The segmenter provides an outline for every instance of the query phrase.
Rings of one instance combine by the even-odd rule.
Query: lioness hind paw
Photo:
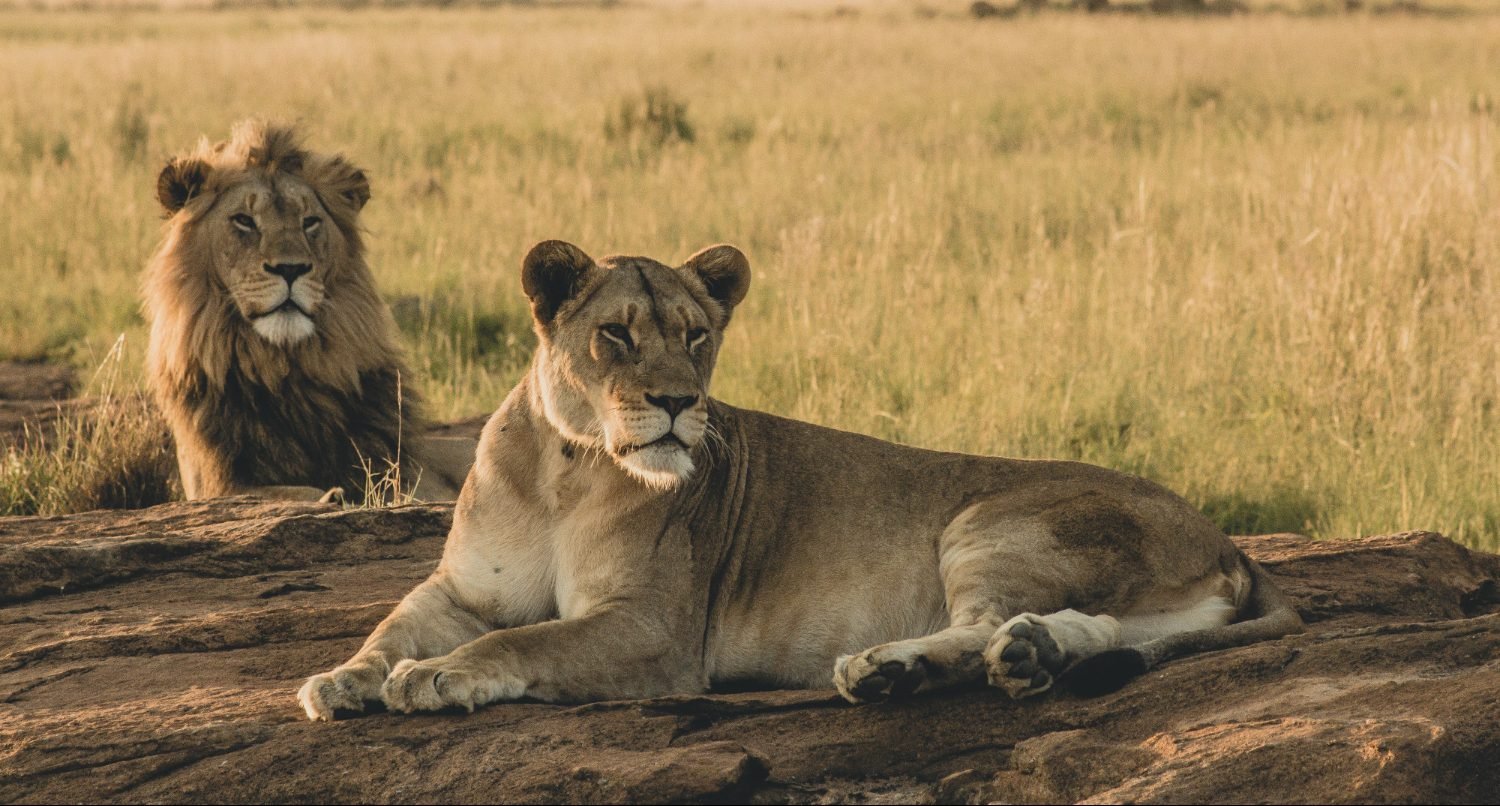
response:
[[[985,658],[989,683],[1005,691],[1013,698],[1018,699],[1038,695],[1051,689],[1057,676],[1065,666],[1065,654],[1045,626],[1028,614],[1014,618],[1000,628],[985,653]]]

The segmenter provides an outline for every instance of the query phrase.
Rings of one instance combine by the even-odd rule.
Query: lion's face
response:
[[[357,217],[370,194],[364,173],[337,155],[320,155],[301,149],[292,130],[251,122],[238,126],[232,140],[212,147],[202,144],[194,154],[169,161],[158,177],[157,196],[172,219],[173,247],[189,255],[185,262],[213,294],[226,294],[237,312],[266,343],[283,348],[303,342],[319,331],[319,313],[340,282],[341,267],[361,261]]]
[[[216,274],[238,310],[258,334],[275,345],[290,346],[315,334],[316,315],[325,298],[330,250],[345,248],[339,228],[330,222],[328,212],[308,184],[288,175],[254,175],[223,193],[211,210],[197,224],[200,237],[210,241]]]
[[[546,418],[571,442],[602,449],[623,469],[646,485],[665,490],[685,481],[694,470],[693,453],[707,436],[709,384],[724,328],[734,305],[742,299],[749,283],[749,266],[743,254],[731,246],[710,247],[675,269],[645,257],[612,257],[596,263],[573,245],[553,241],[537,245],[527,257],[523,275],[540,340],[536,379]]]
[[[142,285],[144,311],[151,324],[146,366],[152,391],[174,431],[184,489],[191,498],[268,485],[360,486],[359,462],[420,464],[420,445],[401,449],[401,434],[421,422],[419,398],[401,378],[409,378],[390,311],[381,299],[364,256],[359,217],[371,195],[366,174],[342,155],[305,149],[294,126],[253,120],[237,123],[228,141],[208,142],[166,161],[156,179],[156,197],[167,215],[162,238],[145,271]]]

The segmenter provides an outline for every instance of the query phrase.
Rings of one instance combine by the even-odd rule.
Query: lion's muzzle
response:
[[[268,263],[264,265],[265,271],[284,279],[289,287],[293,285],[297,279],[310,272],[313,267],[308,263],[280,263],[272,264]]]

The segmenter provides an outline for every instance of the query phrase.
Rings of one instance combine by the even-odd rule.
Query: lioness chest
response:
[[[626,540],[640,514],[637,507],[620,506],[615,482],[573,451],[553,450],[541,455],[529,450],[533,462],[507,464],[502,457],[515,457],[531,447],[525,437],[498,427],[487,431],[480,445],[480,458],[460,497],[439,572],[463,604],[498,628],[579,616],[612,595],[621,581],[643,573]]]
[[[560,514],[526,506],[521,501],[491,500],[469,514],[465,528],[453,531],[439,569],[463,604],[497,628],[535,623],[555,618],[571,618],[589,610],[601,592],[597,579],[612,572],[610,553],[596,544],[598,535],[609,530],[606,520],[584,513]]]

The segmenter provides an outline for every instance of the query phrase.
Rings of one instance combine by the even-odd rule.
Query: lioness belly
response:
[[[924,554],[920,558],[891,556],[859,562],[840,562],[837,557],[823,556],[823,563],[786,563],[749,581],[725,602],[713,618],[706,662],[709,681],[716,686],[757,685],[797,687],[828,687],[836,658],[880,643],[925,635],[947,626],[948,618],[937,564]]]

